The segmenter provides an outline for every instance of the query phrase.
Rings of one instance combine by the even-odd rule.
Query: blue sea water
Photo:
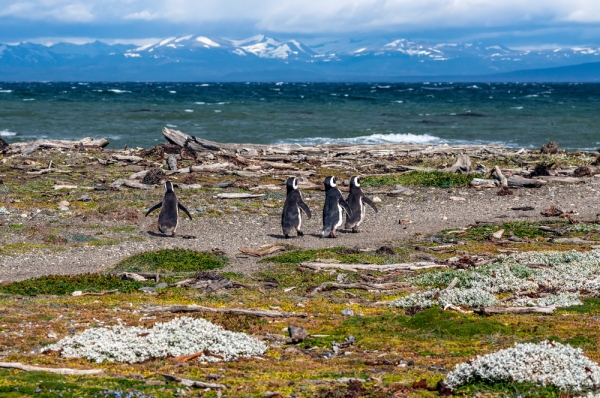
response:
[[[254,143],[383,143],[472,144],[493,143],[515,148],[537,148],[551,140],[556,140],[563,149],[596,149],[600,147],[600,84],[453,83],[245,83],[59,83],[49,82],[27,83],[0,83],[0,137],[8,142],[25,141],[42,138],[55,139],[76,139],[89,136],[109,139],[111,148],[130,147],[149,147],[165,141],[160,132],[165,125],[205,139],[223,142]]]

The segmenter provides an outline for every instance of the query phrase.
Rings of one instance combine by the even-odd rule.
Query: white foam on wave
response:
[[[13,90],[0,90],[0,93],[12,93]]]
[[[186,109],[183,111],[190,113],[194,112],[195,111],[190,109]]]
[[[337,138],[319,137],[299,139],[285,140],[277,143],[295,143],[308,145],[327,144],[349,143],[350,144],[375,144],[398,143],[416,144],[439,143],[441,138],[427,134],[420,135],[412,134],[381,134],[377,133],[372,135],[346,138]]]
[[[23,99],[23,101],[35,101],[35,99],[31,98],[27,98],[29,99]]]
[[[7,130],[1,130],[0,132],[0,136],[16,136],[17,134],[16,132],[12,132]]]
[[[123,90],[115,89],[108,89],[110,90],[106,90],[108,91],[116,93],[127,93],[132,91]]]

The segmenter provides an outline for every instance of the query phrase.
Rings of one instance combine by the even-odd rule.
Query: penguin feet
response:
[[[285,239],[289,239],[290,238],[289,234],[285,234]]]
[[[360,232],[358,226],[352,228],[352,233],[358,233]]]
[[[297,235],[301,237],[305,235],[304,234],[303,231],[298,230],[297,233]]]

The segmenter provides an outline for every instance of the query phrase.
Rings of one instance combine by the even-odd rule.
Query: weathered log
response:
[[[508,182],[507,179],[502,172],[498,166],[494,166],[494,171],[499,179],[502,187],[505,188],[509,187],[508,186]]]
[[[523,187],[538,188],[546,184],[546,181],[538,179],[533,179],[525,178],[518,176],[512,176],[507,179],[508,187]]]
[[[579,238],[557,238],[552,240],[552,242],[558,243],[579,244],[583,244],[587,245],[592,244],[597,244],[600,242],[596,241],[592,241],[586,240]]]
[[[229,308],[217,308],[194,305],[174,305],[170,306],[160,306],[148,307],[144,309],[145,312],[156,313],[168,312],[173,313],[192,313],[196,312],[203,313],[221,313],[237,315],[247,315],[270,318],[288,318],[292,317],[305,318],[309,315],[305,313],[283,312],[269,310],[251,309]]]
[[[141,157],[132,155],[120,155],[116,155],[111,156],[116,160],[121,161],[138,162],[144,160]]]
[[[281,246],[273,246],[271,247],[257,250],[249,248],[239,248],[238,250],[243,253],[251,256],[258,257],[262,257],[266,255],[272,254],[276,252],[283,251],[285,250],[285,247]]]
[[[167,157],[167,165],[169,170],[172,171],[176,171],[178,170],[177,159],[172,155],[171,155]]]
[[[144,171],[137,172],[129,176],[130,181],[131,180],[140,179],[144,177],[148,172],[148,170],[142,170]]]
[[[40,170],[27,172],[27,174],[32,175],[41,175],[51,173],[56,173],[69,174],[73,172],[69,170],[63,170],[55,168],[49,168],[47,169],[42,169]]]
[[[226,386],[222,384],[212,383],[208,383],[187,379],[172,375],[166,374],[161,375],[167,380],[176,382],[188,387],[192,387],[208,389],[215,389],[222,390],[226,388]]]
[[[227,162],[223,163],[219,163],[204,165],[192,165],[189,169],[193,172],[214,172],[223,170],[232,169],[236,167],[233,163]]]
[[[459,154],[454,164],[450,167],[443,170],[443,171],[448,172],[460,173],[467,174],[471,171],[471,160],[467,154]]]
[[[39,149],[52,148],[64,149],[71,150],[97,148],[105,148],[109,143],[109,141],[105,139],[96,139],[89,137],[87,137],[77,141],[57,140],[39,140],[31,142],[16,143],[9,145],[8,151],[13,152],[20,152],[27,155]]]
[[[156,186],[136,182],[131,180],[119,179],[114,182],[111,185],[112,188],[118,188],[123,185],[132,188],[150,190],[155,188]]]
[[[540,176],[539,179],[552,183],[574,184],[584,183],[586,180],[583,178],[570,177],[550,176]]]
[[[496,187],[496,180],[494,180],[474,178],[469,185],[475,188],[492,188]]]
[[[388,264],[384,265],[374,264],[351,264],[308,262],[304,262],[299,265],[305,268],[316,270],[331,269],[336,269],[350,271],[354,272],[367,270],[374,271],[385,272],[402,270],[409,271],[414,271],[435,268],[447,268],[448,266],[444,264],[438,264],[431,262],[420,262],[396,264]]]
[[[312,295],[319,293],[326,290],[343,289],[357,289],[366,290],[370,292],[374,292],[395,290],[406,287],[410,286],[410,283],[403,282],[393,283],[384,283],[380,284],[370,283],[343,283],[329,282],[325,282],[320,285],[312,290],[310,293]]]
[[[474,309],[474,312],[484,315],[497,314],[507,313],[518,314],[546,314],[550,315],[556,310],[555,306],[524,307],[502,307],[493,306],[489,307],[483,307]]]
[[[17,362],[0,362],[0,368],[18,369],[19,370],[26,371],[47,372],[65,375],[94,375],[102,373],[104,369],[95,369],[85,370],[66,368],[51,368],[25,365],[21,363]]]
[[[237,199],[256,198],[262,197],[265,195],[263,194],[256,194],[236,193],[221,193],[216,195],[216,198],[223,199]]]

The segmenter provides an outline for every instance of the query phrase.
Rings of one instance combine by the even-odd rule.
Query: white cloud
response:
[[[0,16],[9,16],[37,20],[47,19],[68,22],[93,22],[106,23],[131,20],[155,20],[173,23],[230,22],[244,21],[256,28],[270,31],[315,33],[328,31],[339,32],[363,30],[467,27],[471,28],[511,26],[530,23],[534,24],[593,23],[600,22],[600,2],[596,0],[550,0],[538,1],[516,0],[288,0],[90,0],[83,1],[65,0],[31,0],[25,1],[3,0]]]

